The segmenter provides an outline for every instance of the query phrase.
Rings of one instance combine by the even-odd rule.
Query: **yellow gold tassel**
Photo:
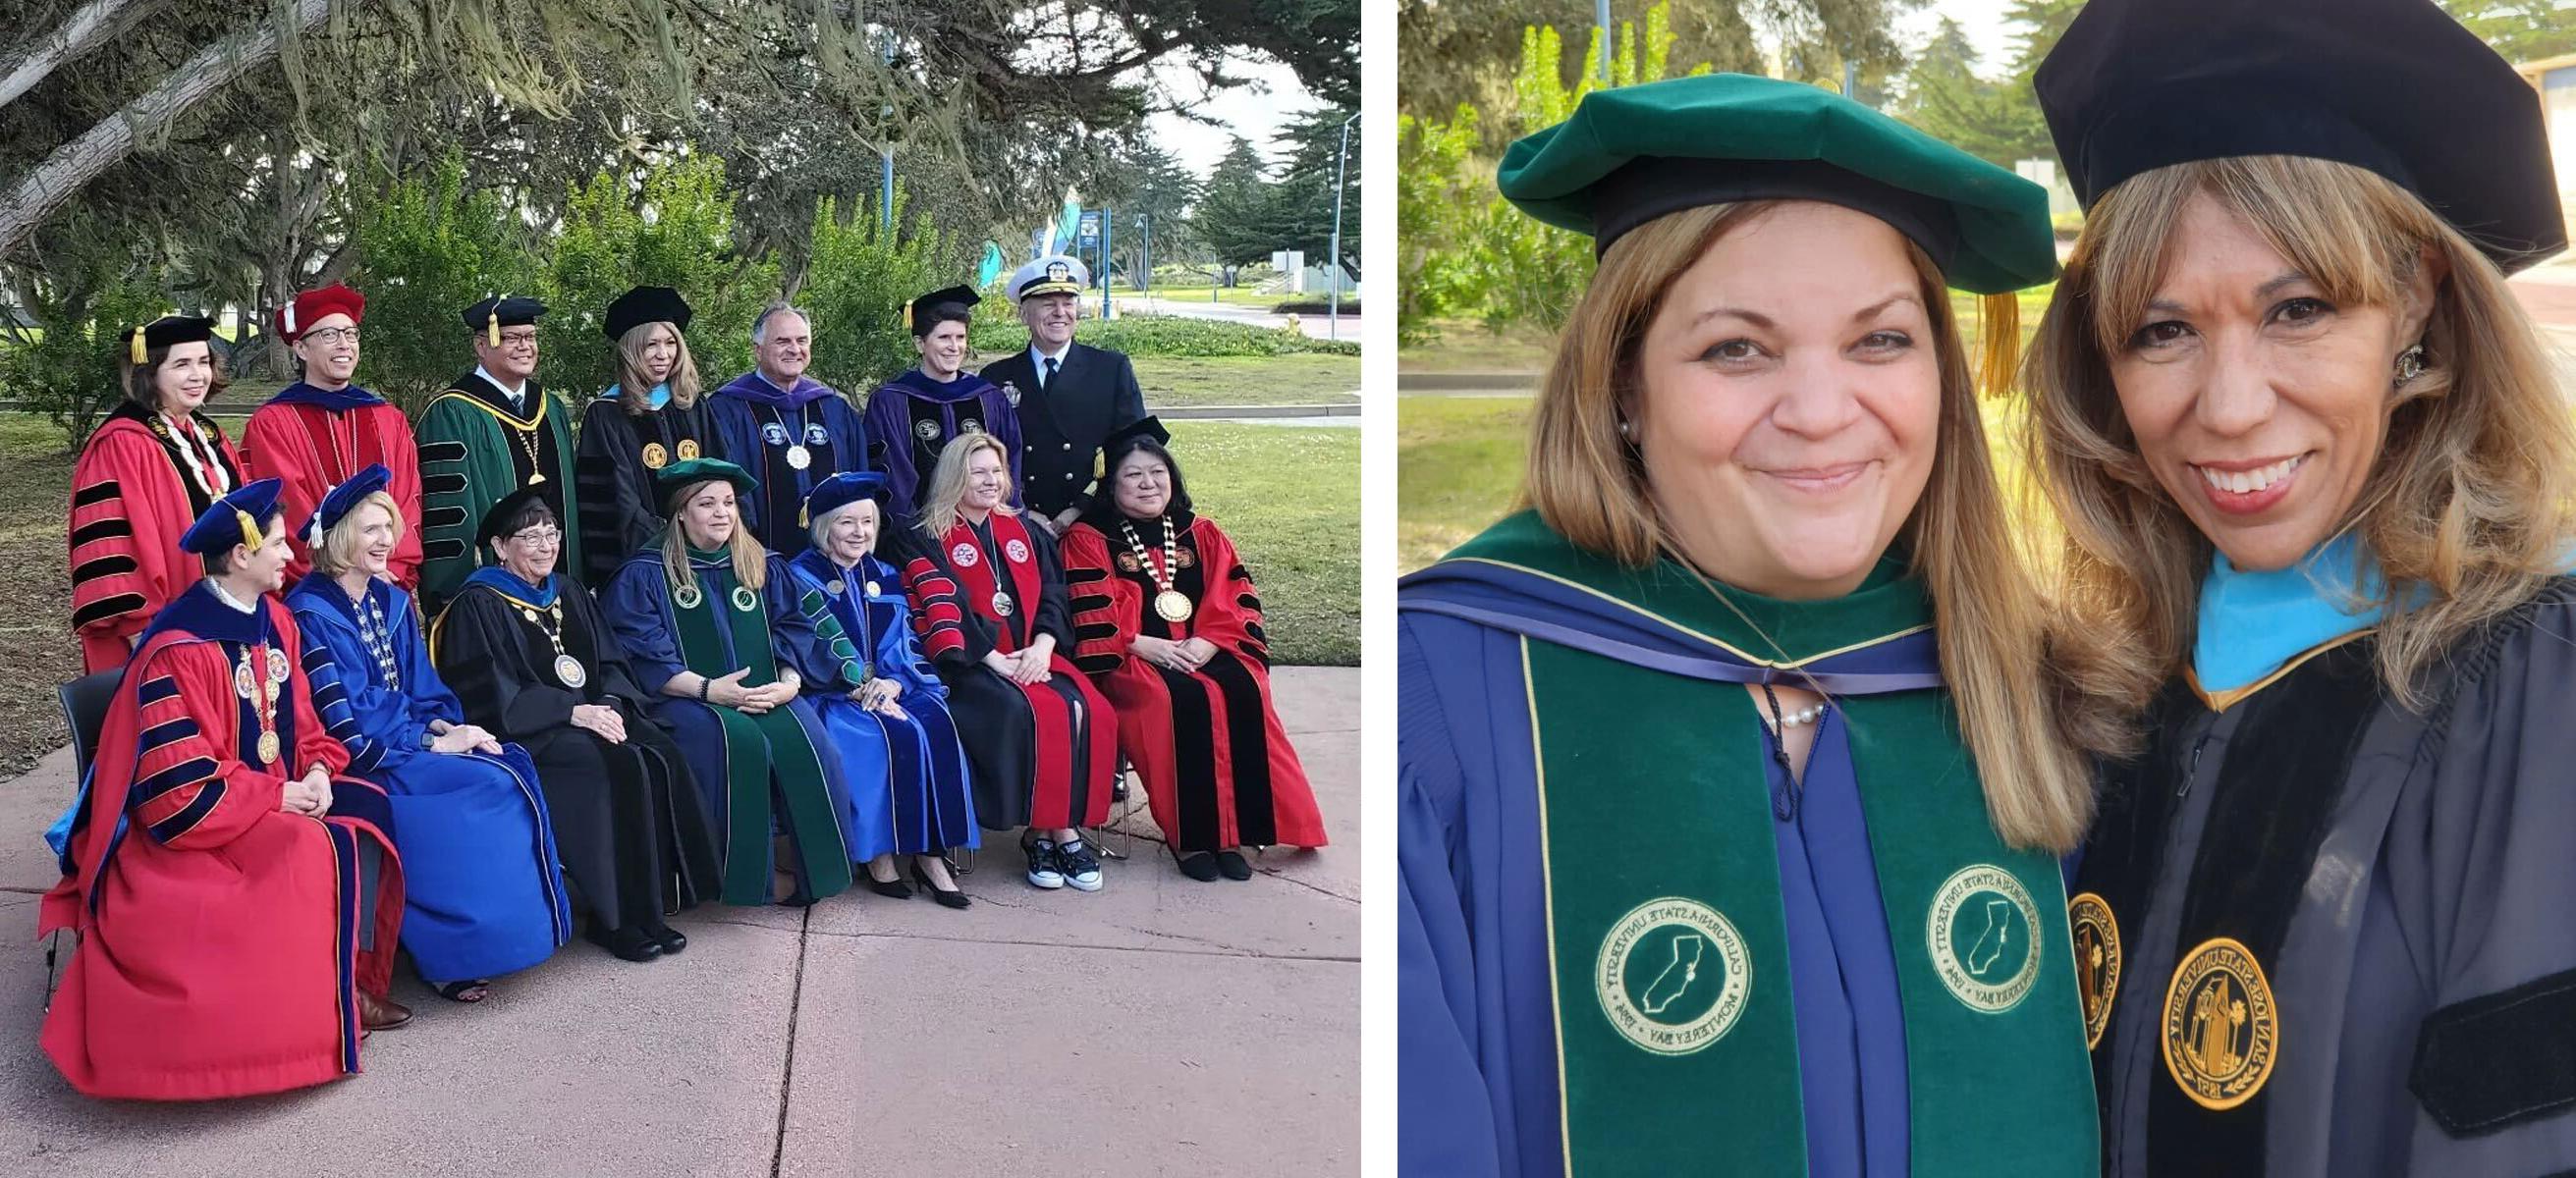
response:
[[[236,508],[235,513],[242,532],[242,545],[255,553],[265,544],[265,532],[249,513]]]
[[[2008,395],[2016,382],[2020,353],[2020,318],[2018,296],[2011,292],[1979,296],[1978,304],[1979,332],[1980,340],[1975,365],[1976,385],[1987,396],[2000,397]]]
[[[149,361],[144,327],[138,326],[131,331],[130,344],[130,356],[132,364],[137,367],[143,366]]]
[[[915,323],[915,301],[907,301],[904,308],[904,325],[907,331],[913,330]]]
[[[487,316],[487,341],[490,346],[497,349],[501,346],[500,326],[498,321],[497,308]]]

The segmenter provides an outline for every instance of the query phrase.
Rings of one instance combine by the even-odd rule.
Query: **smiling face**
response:
[[[238,583],[249,587],[258,593],[275,593],[282,588],[285,569],[291,556],[286,540],[286,529],[282,512],[270,526],[265,542],[255,552],[238,547],[234,550],[232,569]]]
[[[331,389],[346,387],[351,381],[360,358],[360,332],[357,324],[345,313],[333,312],[308,325],[292,346],[293,353],[304,363],[304,381],[317,387]]]
[[[792,387],[805,372],[810,362],[812,342],[811,328],[804,317],[793,312],[781,311],[773,314],[762,324],[763,337],[755,346],[756,361],[760,371],[775,383],[783,387]]]
[[[667,381],[676,366],[679,354],[679,336],[669,323],[654,323],[647,325],[647,336],[641,351],[641,371],[645,377],[657,384]]]
[[[533,324],[503,325],[500,329],[501,344],[497,347],[490,345],[487,332],[478,331],[474,337],[474,349],[479,363],[503,385],[510,388],[521,385],[532,376],[539,357],[538,328]]]
[[[1122,513],[1132,518],[1145,519],[1162,515],[1171,502],[1171,473],[1167,464],[1149,451],[1137,448],[1122,458],[1112,478],[1114,503]]]
[[[2420,335],[2437,280],[2438,263],[2420,266],[2404,308],[2340,305],[2216,198],[2202,192],[2180,207],[2170,236],[2161,280],[2138,323],[2117,325],[2124,341],[2108,363],[2120,406],[2148,471],[2204,536],[2240,569],[2287,568],[2343,524],[2379,456],[2386,432],[2396,356]]]
[[[380,502],[372,501],[360,504],[339,526],[346,528],[356,528],[359,541],[353,554],[355,568],[371,578],[382,578],[387,576],[390,555],[396,543],[397,527],[393,514]]]
[[[861,499],[853,502],[833,515],[826,525],[826,552],[836,563],[845,567],[855,565],[862,556],[872,551],[880,524],[878,507],[872,499]]]
[[[494,539],[493,548],[504,569],[525,582],[533,585],[540,584],[553,573],[559,561],[563,534],[558,523],[549,516],[531,523],[514,532]]]
[[[730,543],[737,524],[736,494],[731,483],[718,480],[703,483],[689,490],[674,518],[682,527],[684,537],[691,546],[703,550],[719,549]]]
[[[979,446],[967,455],[964,488],[959,505],[973,518],[979,520],[1001,505],[1006,500],[1009,478],[1003,459],[992,446]]]
[[[1031,332],[1034,341],[1043,351],[1058,352],[1072,340],[1078,316],[1078,296],[1068,292],[1033,296],[1022,300],[1018,308],[1021,319]]]
[[[924,373],[936,379],[945,380],[954,376],[961,370],[967,355],[967,324],[953,320],[946,320],[936,324],[924,335],[916,338],[916,347],[920,355]]]
[[[199,341],[172,344],[153,375],[153,387],[161,410],[174,417],[184,417],[203,405],[212,390],[215,363],[209,342]]]
[[[1904,236],[1874,217],[1833,205],[1795,200],[1758,213],[1723,235],[1671,284],[1637,351],[1640,390],[1625,407],[1653,500],[1685,553],[1709,575],[1752,592],[1783,598],[1838,597],[1860,584],[1914,509],[1932,468],[1941,394],[1938,358],[1921,279]]]

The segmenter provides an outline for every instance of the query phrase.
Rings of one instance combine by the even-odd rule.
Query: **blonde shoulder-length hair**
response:
[[[691,483],[670,500],[669,522],[665,528],[661,548],[667,590],[676,596],[682,588],[700,589],[699,580],[691,564],[685,526],[681,518],[681,507],[709,483],[729,483],[726,479],[710,478]],[[765,586],[768,554],[739,513],[738,506],[734,531],[727,546],[734,574],[739,583],[757,592]]]
[[[361,528],[354,526],[365,508],[378,507],[384,510],[391,523],[394,541],[398,544],[406,528],[398,504],[389,492],[378,490],[365,496],[331,528],[324,531],[320,543],[312,547],[310,556],[312,567],[326,576],[335,578],[357,566],[357,552],[362,543]]]
[[[988,449],[1001,460],[1007,473],[1010,455],[998,438],[988,433],[975,431],[962,434],[948,443],[941,452],[918,513],[918,527],[935,540],[962,521],[959,505],[964,493],[967,465],[973,454]],[[994,514],[1011,515],[1019,513],[1006,500],[994,508]]]
[[[2063,723],[2045,651],[2045,605],[2018,551],[1996,481],[1975,397],[1975,384],[1939,270],[1925,253],[1908,243],[1937,349],[1941,405],[1929,483],[1897,536],[1932,597],[1941,667],[1979,773],[1993,828],[2013,845],[2062,852],[2079,843],[2093,811],[2086,748]],[[1719,238],[1774,206],[1768,201],[1687,209],[1652,221],[1615,241],[1571,315],[1535,405],[1523,502],[1575,545],[1641,568],[1678,549],[1649,492],[1641,456],[1617,431],[1628,401],[1642,392],[1638,350],[1669,289]]]
[[[2181,164],[2137,175],[2098,199],[2035,338],[2025,378],[2033,400],[2024,442],[2066,529],[2060,572],[2066,608],[2060,643],[2088,691],[2129,714],[2143,709],[2160,685],[2182,671],[2196,635],[2198,595],[2214,549],[2148,472],[2119,404],[2109,368],[2162,279],[2169,236],[2183,206],[2199,193],[2212,195],[2338,305],[2401,308],[2427,250],[2449,264],[2426,320],[2424,373],[2388,394],[2385,443],[2340,529],[2357,535],[2380,564],[2389,595],[2375,653],[2381,679],[2404,707],[2423,707],[2423,672],[2469,632],[2530,597],[2557,571],[2576,533],[2576,433],[2543,347],[2495,264],[2415,197],[2373,172],[2304,156],[2252,156]]]
[[[650,399],[654,384],[645,374],[644,354],[656,328],[669,330],[674,336],[677,352],[672,370],[666,382],[670,392],[669,406],[685,410],[694,407],[700,397],[702,382],[684,333],[674,323],[653,320],[628,329],[617,341],[620,405],[629,414],[639,416],[653,411]]]

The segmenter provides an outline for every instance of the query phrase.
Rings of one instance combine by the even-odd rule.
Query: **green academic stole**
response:
[[[729,905],[768,904],[773,773],[787,806],[787,827],[795,839],[811,889],[817,898],[838,894],[850,884],[852,867],[813,747],[792,709],[782,707],[758,715],[710,704],[725,731],[728,813],[727,851],[723,895]],[[688,670],[715,679],[749,668],[741,684],[750,688],[776,682],[778,676],[761,595],[728,576],[698,569],[701,590],[693,603],[671,602],[680,654]],[[732,638],[732,655],[728,656],[719,627]]]
[[[1602,628],[1631,640],[1646,627],[1676,638],[1665,650],[1753,667],[1859,667],[1897,642],[1923,642],[1931,616],[1920,586],[1891,558],[1843,600],[1792,603],[1733,593],[1741,617],[1670,560],[1645,570],[1622,569],[1573,549],[1525,514],[1505,521],[1453,556],[1501,569],[1598,622],[1557,629],[1561,642],[1523,636],[1523,672],[1537,769],[1566,1163],[1569,1174],[1806,1174],[1803,1101],[1767,750],[1755,705],[1742,684],[1645,669],[1572,631]],[[1911,1173],[2055,1176],[2096,1172],[2099,1132],[2060,872],[2051,856],[2009,849],[1992,830],[1975,770],[1942,690],[1836,691],[1809,770],[1844,732],[1885,912],[1906,1031]]]
[[[529,431],[542,429],[557,450],[559,481],[547,489],[559,511],[563,538],[558,568],[579,570],[581,554],[573,442],[566,412],[551,393],[541,394],[534,417],[521,419],[464,390],[451,388],[433,399],[421,417],[420,434],[424,504],[424,586],[441,599],[461,589],[463,579],[486,560],[489,552],[473,541],[481,519],[494,503],[520,486],[515,455],[524,454]]]

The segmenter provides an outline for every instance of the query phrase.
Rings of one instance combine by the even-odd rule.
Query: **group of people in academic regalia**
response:
[[[922,361],[859,405],[807,374],[816,324],[782,303],[751,323],[756,370],[708,390],[686,344],[693,311],[677,290],[639,286],[604,309],[619,378],[580,413],[538,380],[538,300],[495,295],[460,315],[475,362],[413,420],[356,383],[365,300],[343,285],[302,293],[277,314],[301,378],[253,413],[239,450],[201,407],[226,384],[210,320],[172,316],[132,329],[122,343],[123,401],[80,458],[71,512],[74,619],[89,670],[120,676],[78,803],[49,834],[65,876],[41,906],[42,931],[78,934],[43,1044],[77,1089],[99,1095],[184,1099],[278,1090],[358,1070],[358,1039],[411,1017],[390,991],[397,949],[438,997],[470,1005],[582,933],[617,957],[642,963],[685,950],[674,916],[702,903],[810,905],[852,887],[967,909],[958,860],[990,831],[1020,830],[1032,886],[1099,890],[1102,865],[1085,832],[1104,825],[1131,761],[1180,871],[1197,880],[1252,877],[1244,849],[1326,844],[1313,796],[1271,703],[1260,603],[1242,559],[1182,491],[1179,468],[1123,357],[1072,342],[1082,266],[1060,255],[1026,265],[1007,284],[1033,340],[999,384],[965,371],[974,290],[952,286],[905,308]],[[166,978],[212,970],[217,982],[173,987]]]
[[[1537,397],[1523,509],[1399,587],[1398,1151],[1405,1174],[2525,1175],[2576,1171],[2576,789],[2576,724],[2576,428],[2547,352],[2503,279],[2567,245],[2540,93],[2433,0],[2092,0],[2035,71],[2036,93],[2087,219],[2061,265],[2042,188],[1824,89],[1721,74],[1598,91],[1505,154],[1499,190],[1534,218],[1593,237],[1600,260]],[[2023,396],[2023,463],[2057,519],[2014,523],[1979,420],[1978,387]],[[2014,291],[2056,281],[2023,365]],[[1972,363],[1947,288],[1975,295],[1984,338]],[[2015,526],[2037,527],[2058,550],[2028,565]]]

